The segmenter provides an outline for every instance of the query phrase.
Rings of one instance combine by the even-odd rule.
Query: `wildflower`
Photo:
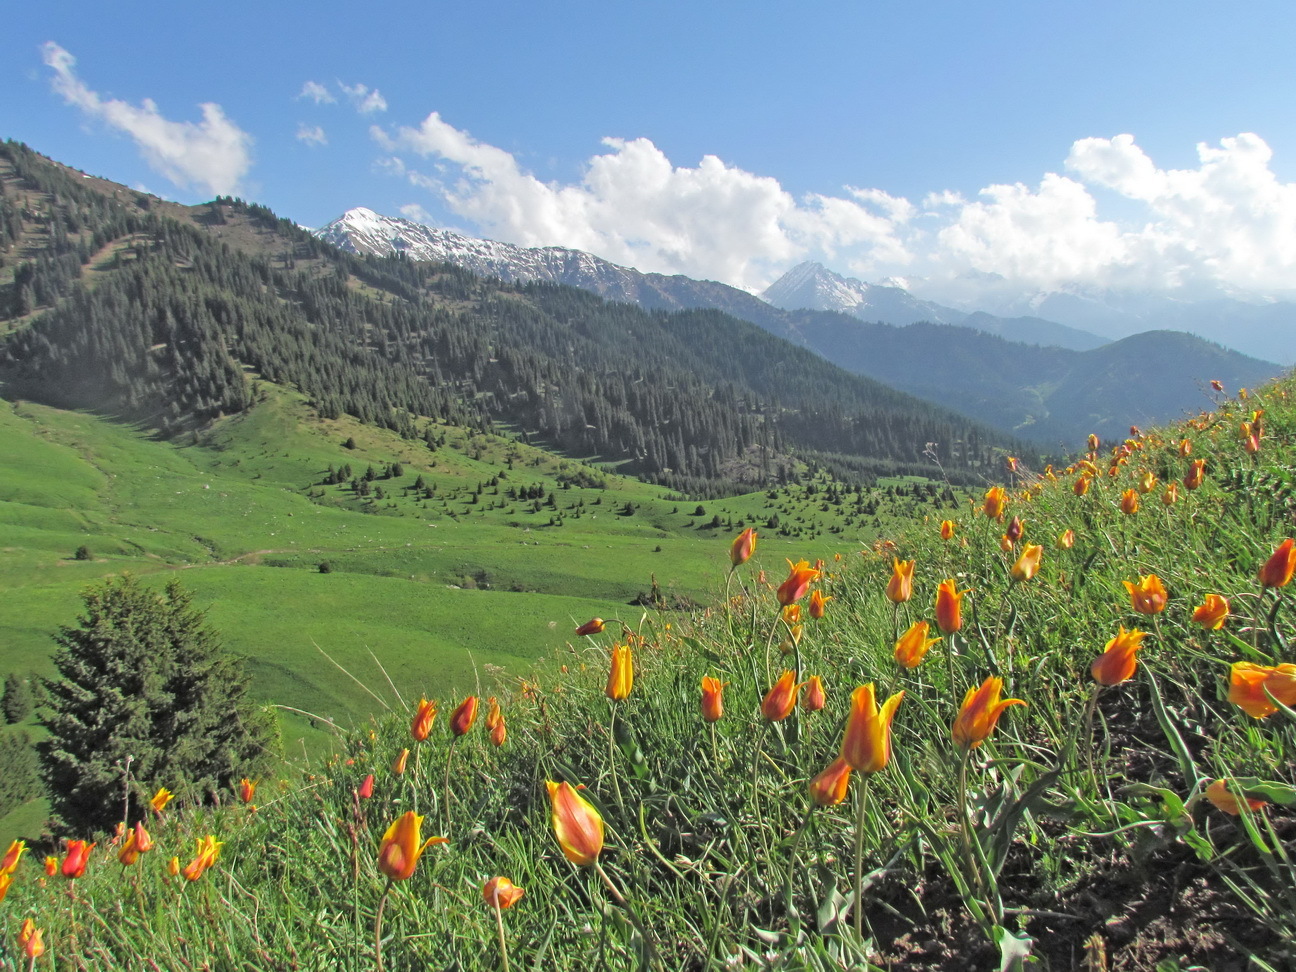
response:
[[[520,900],[525,893],[523,889],[517,886],[508,877],[496,876],[487,881],[483,887],[483,897],[488,905],[504,910],[510,908]]]
[[[1091,483],[1091,477],[1086,475],[1082,475],[1076,479],[1073,485],[1073,493],[1077,496],[1084,496],[1089,490]]]
[[[88,861],[90,852],[97,844],[78,839],[68,841],[66,854],[61,867],[61,873],[68,878],[79,878],[84,874]]]
[[[7,894],[13,880],[13,874],[7,873],[0,873],[0,902],[2,902]]]
[[[1138,492],[1142,494],[1146,494],[1152,491],[1157,486],[1157,477],[1150,471],[1145,471],[1140,477],[1137,486]]]
[[[756,530],[750,527],[743,530],[732,543],[730,553],[731,563],[734,568],[746,562],[753,555],[758,535]]]
[[[1074,530],[1067,529],[1056,539],[1055,546],[1059,549],[1070,549],[1074,546],[1075,538]]]
[[[395,775],[403,775],[405,771],[410,750],[405,747],[393,762],[391,769]]]
[[[180,870],[183,875],[190,882],[196,881],[204,874],[206,870],[214,866],[220,855],[220,849],[223,844],[215,839],[213,834],[196,840],[197,847],[194,860]]]
[[[1174,482],[1170,482],[1166,487],[1161,496],[1162,503],[1167,506],[1173,505],[1177,502],[1178,496],[1178,484]]]
[[[1183,480],[1183,485],[1187,490],[1192,491],[1198,488],[1204,480],[1204,468],[1206,463],[1206,459],[1197,459],[1192,462],[1190,470],[1185,476]]]
[[[894,656],[897,663],[906,668],[911,669],[919,665],[932,645],[938,642],[941,638],[928,638],[929,624],[925,621],[920,621],[913,624],[895,643]]]
[[[776,684],[769,690],[762,701],[761,710],[764,717],[771,722],[781,721],[791,714],[797,702],[799,691],[802,686],[795,681],[795,672],[788,670],[783,672]]]
[[[967,749],[976,749],[990,736],[1004,710],[1011,705],[1027,705],[1024,701],[1017,699],[1000,699],[1003,684],[1001,678],[992,676],[986,679],[980,687],[968,689],[959,712],[952,726],[952,737],[957,746]]]
[[[19,937],[19,944],[25,956],[33,961],[46,953],[46,947],[43,941],[43,930],[36,928],[32,919],[28,917],[20,928]]]
[[[941,521],[940,526],[940,536],[942,540],[949,540],[954,537],[956,530],[956,526],[954,521],[946,519]]]
[[[1224,779],[1218,779],[1208,786],[1205,791],[1206,798],[1218,809],[1230,815],[1237,816],[1242,813],[1242,800],[1230,793]],[[1251,811],[1256,811],[1266,805],[1266,800],[1244,797],[1245,801]]]
[[[1002,551],[1006,554],[1011,553],[1014,548],[1014,542],[1005,534],[1000,538],[999,545]]]
[[[1266,718],[1278,710],[1269,696],[1286,706],[1296,706],[1296,664],[1287,663],[1276,666],[1264,666],[1249,662],[1237,662],[1232,665],[1228,700],[1242,708],[1250,717],[1258,719]]]
[[[1137,491],[1133,489],[1126,489],[1122,494],[1120,502],[1120,509],[1123,514],[1130,515],[1137,513],[1140,505],[1139,495]]]
[[[897,558],[893,558],[893,572],[886,589],[886,595],[889,600],[896,604],[907,602],[912,596],[913,576],[916,560],[902,561]]]
[[[250,804],[254,797],[257,783],[252,781],[247,778],[241,778],[239,788],[239,794],[241,801],[245,804]]]
[[[1244,441],[1244,448],[1247,453],[1253,455],[1259,452],[1260,448],[1260,432],[1253,431]]]
[[[1106,642],[1104,653],[1091,665],[1091,674],[1096,681],[1105,686],[1112,686],[1128,680],[1133,677],[1137,667],[1137,654],[1142,646],[1141,642],[1146,636],[1146,632],[1133,629],[1128,631],[1119,625],[1118,635]]]
[[[1178,453],[1181,457],[1186,458],[1192,453],[1192,441],[1184,437],[1179,443],[1178,448]]]
[[[497,724],[489,730],[489,737],[493,745],[500,747],[504,744],[507,738],[507,731],[505,722],[502,716]]]
[[[597,634],[601,633],[605,627],[605,623],[603,619],[596,616],[575,629],[575,635],[582,636]]]
[[[602,818],[592,805],[582,797],[576,789],[566,782],[557,783],[547,780],[547,787],[551,803],[551,820],[554,832],[566,859],[579,866],[587,866],[595,863],[603,847],[604,835],[604,826]]]
[[[134,828],[129,832],[126,840],[118,853],[118,859],[123,865],[130,866],[136,862],[140,854],[150,851],[154,847],[154,843],[143,826],[142,822],[137,822]]]
[[[172,856],[167,863],[167,868],[168,874],[172,877],[179,876],[181,868],[178,857]]]
[[[952,634],[961,629],[961,601],[966,591],[958,592],[956,582],[952,577],[940,582],[935,601],[935,613],[938,627],[945,634]]]
[[[1096,452],[1099,447],[1100,441],[1096,434],[1090,433],[1087,441],[1088,447],[1088,451],[1092,452]]]
[[[1137,583],[1127,581],[1123,582],[1130,596],[1132,609],[1140,614],[1159,614],[1164,610],[1167,600],[1167,593],[1161,579],[1155,573],[1140,577]]]
[[[891,757],[891,725],[895,712],[905,693],[901,691],[892,696],[879,708],[876,702],[873,682],[855,688],[852,694],[851,708],[842,743],[841,754],[854,770],[872,774],[885,768]]]
[[[1019,516],[1014,516],[1011,520],[1005,532],[1005,536],[1014,544],[1020,539],[1024,531],[1024,525]]]
[[[1292,538],[1284,540],[1260,569],[1258,573],[1259,580],[1264,587],[1284,587],[1290,582],[1296,569],[1296,548]]]
[[[150,805],[155,812],[161,814],[169,802],[174,798],[174,794],[165,787],[161,787],[156,792],[150,801]]]
[[[425,741],[429,735],[438,713],[438,706],[435,700],[431,701],[421,698],[411,725],[411,734],[416,741]]]
[[[633,664],[631,648],[627,645],[613,645],[611,656],[611,662],[609,674],[605,689],[606,696],[614,701],[626,699],[631,691],[633,683]]]
[[[790,627],[799,623],[801,616],[801,605],[794,603],[786,605],[782,608],[781,615],[782,620]]]
[[[493,696],[488,698],[487,702],[488,706],[488,711],[485,719],[484,726],[487,731],[493,731],[495,727],[503,719],[500,705],[496,697]]]
[[[455,738],[464,735],[472,728],[476,721],[478,710],[478,700],[476,696],[467,696],[453,712],[450,719],[450,727]]]
[[[392,881],[404,881],[412,875],[420,858],[429,845],[449,842],[446,837],[431,837],[421,842],[421,825],[424,817],[407,810],[386,831],[380,843],[378,855],[378,866],[381,872]]]
[[[0,875],[14,873],[23,854],[27,848],[24,840],[19,839],[12,841],[5,855],[0,861]]]
[[[998,520],[1002,518],[1007,501],[1007,494],[1002,486],[994,486],[989,489],[985,495],[982,508],[982,512],[986,517]]]
[[[819,806],[836,806],[843,802],[847,794],[852,767],[845,758],[840,756],[809,782],[809,790],[812,800]]]
[[[357,794],[360,799],[368,799],[372,797],[375,779],[375,775],[371,773],[367,775],[358,789]]]
[[[1218,392],[1223,392],[1224,388],[1223,384],[1218,379],[1211,379],[1210,384],[1212,389]]]
[[[701,711],[703,719],[708,722],[718,721],[723,715],[723,689],[726,684],[711,676],[704,676],[701,680]]]
[[[45,872],[48,877],[53,877],[58,871],[59,867],[59,863],[57,858],[53,856],[46,856],[43,863]]]
[[[1200,624],[1207,630],[1220,630],[1229,616],[1230,605],[1227,599],[1221,595],[1211,593],[1206,595],[1202,604],[1195,608],[1192,617],[1193,622]]]
[[[802,707],[807,713],[822,710],[826,704],[826,695],[821,677],[816,675],[810,678],[806,684],[806,694],[802,700]]]
[[[1020,582],[1030,580],[1038,572],[1041,562],[1043,549],[1042,545],[1026,545],[1021,556],[1010,570],[1013,580]]]
[[[803,560],[794,564],[788,560],[790,569],[788,578],[780,585],[777,591],[777,598],[780,604],[785,606],[795,602],[805,595],[811,583],[819,578],[820,571],[809,566],[808,562]]]
[[[826,612],[826,603],[834,598],[831,596],[824,596],[821,591],[816,590],[811,593],[809,604],[809,613],[812,618],[816,620],[822,619]]]

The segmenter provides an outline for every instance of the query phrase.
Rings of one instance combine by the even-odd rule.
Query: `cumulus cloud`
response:
[[[338,82],[338,86],[348,98],[359,113],[368,114],[387,111],[388,106],[386,101],[377,89],[369,89],[366,85],[359,83],[351,86]]]
[[[318,104],[331,104],[336,102],[336,98],[332,95],[324,85],[317,82],[308,80],[304,83],[298,99],[309,99]]]
[[[311,147],[327,145],[327,137],[324,129],[320,126],[309,126],[304,123],[299,123],[295,138]]]
[[[420,204],[414,203],[402,205],[399,209],[401,215],[406,218],[420,223],[429,224],[434,222],[433,217]]]
[[[676,165],[647,138],[603,140],[604,150],[588,159],[579,178],[563,183],[540,180],[509,153],[454,127],[434,112],[415,127],[371,128],[372,137],[390,154],[382,168],[428,191],[483,235],[525,245],[566,245],[645,270],[689,274],[759,290],[798,260],[816,259],[871,281],[902,274],[932,294],[954,296],[960,281],[996,279],[1019,289],[1049,289],[1072,285],[1169,290],[1185,286],[1289,291],[1296,276],[1296,184],[1280,183],[1270,168],[1272,150],[1254,133],[1222,139],[1218,147],[1198,145],[1199,167],[1188,170],[1160,170],[1129,135],[1077,140],[1059,172],[1044,173],[1036,184],[993,184],[968,197],[948,189],[934,190],[916,203],[875,188],[844,187],[840,194],[793,197],[775,179],[745,171],[708,154],[692,167]],[[1104,215],[1096,189],[1119,193],[1130,201],[1119,217]]]
[[[174,122],[163,117],[153,99],[145,99],[138,107],[117,99],[103,99],[75,74],[76,58],[57,44],[49,41],[42,49],[44,63],[53,70],[52,87],[70,105],[132,137],[149,166],[177,185],[186,188],[196,186],[214,194],[235,194],[241,181],[250,168],[252,138],[226,117],[220,106],[214,103],[200,104],[202,122]]]

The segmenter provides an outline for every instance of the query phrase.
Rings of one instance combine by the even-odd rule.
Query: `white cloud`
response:
[[[420,223],[429,224],[434,224],[434,218],[419,204],[413,203],[400,206],[399,210],[402,216],[406,218]]]
[[[331,104],[336,102],[336,98],[332,96],[325,86],[317,82],[308,80],[304,83],[301,91],[297,97],[301,99],[309,98],[317,104]]]
[[[338,86],[349,99],[360,114],[368,114],[386,111],[388,107],[387,103],[377,89],[370,90],[366,85],[358,83],[351,87],[338,81]]]
[[[324,129],[320,126],[309,126],[304,123],[299,123],[295,138],[311,147],[326,145],[328,140]]]
[[[54,70],[52,87],[69,104],[127,134],[134,140],[149,166],[180,187],[198,186],[214,194],[234,194],[251,166],[251,136],[228,119],[219,105],[210,102],[200,105],[203,117],[200,123],[170,121],[162,116],[155,102],[146,98],[139,107],[117,99],[104,100],[74,73],[76,59],[53,41],[42,46],[44,63]]]

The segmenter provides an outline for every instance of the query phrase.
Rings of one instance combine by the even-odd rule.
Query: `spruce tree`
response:
[[[159,594],[127,576],[85,590],[85,610],[76,627],[64,626],[54,638],[59,647],[52,659],[61,677],[46,682],[48,702],[42,719],[50,734],[41,752],[55,822],[63,829],[84,835],[109,828],[122,818],[124,786],[132,789],[132,817],[158,786],[202,800],[227,789],[243,775],[256,775],[272,755],[275,739],[273,716],[256,708],[247,696],[248,679],[239,660],[227,652],[186,591],[174,580]]]

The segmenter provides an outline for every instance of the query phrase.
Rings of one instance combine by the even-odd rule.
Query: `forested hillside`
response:
[[[9,334],[0,364],[8,395],[115,413],[172,434],[249,406],[246,371],[301,388],[326,418],[346,412],[410,438],[436,437],[426,418],[485,430],[503,422],[533,441],[576,455],[620,463],[623,471],[699,493],[771,481],[808,459],[822,461],[844,475],[942,471],[953,480],[973,479],[998,451],[1022,449],[1003,435],[869,380],[853,376],[747,323],[713,311],[651,312],[554,285],[511,286],[450,267],[344,254],[260,207],[227,198],[189,209],[71,171],[12,141],[0,148],[0,313]]]

